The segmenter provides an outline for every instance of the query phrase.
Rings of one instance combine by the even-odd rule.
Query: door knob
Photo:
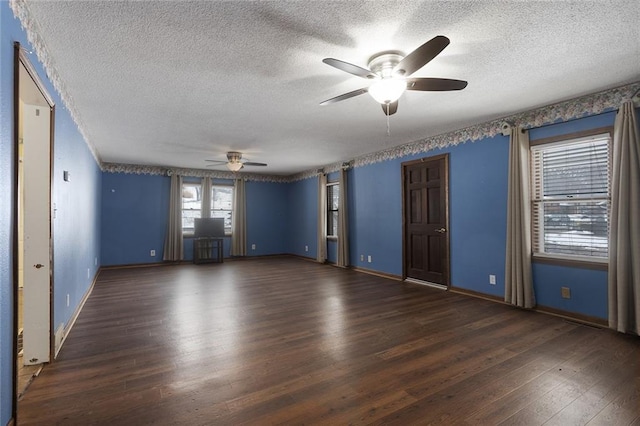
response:
[[[39,269],[45,267],[43,266],[45,265],[39,263],[33,266],[37,269]]]
[[[442,228],[434,230],[439,233],[445,233],[446,231],[446,230],[444,227]]]

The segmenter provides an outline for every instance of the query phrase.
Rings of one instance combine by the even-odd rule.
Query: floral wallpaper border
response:
[[[356,158],[349,162],[349,167],[359,167],[468,142],[472,142],[500,134],[503,122],[526,128],[533,128],[545,125],[598,114],[619,108],[623,102],[629,100],[640,88],[640,81],[630,84],[512,115],[423,139]],[[166,174],[171,170],[186,176],[202,177],[209,176],[218,178],[233,179],[236,175],[230,172],[201,170],[197,169],[178,169],[166,167],[107,163],[102,162],[97,151],[91,143],[79,114],[74,105],[73,99],[68,93],[63,82],[56,71],[54,62],[48,53],[46,46],[39,34],[37,23],[33,19],[25,0],[10,0],[10,5],[15,17],[19,19],[34,49],[38,59],[43,65],[48,76],[74,121],[96,161],[104,172],[161,175]],[[317,176],[318,172],[331,173],[345,166],[345,162],[338,162],[318,168],[287,176],[278,176],[242,173],[243,178],[254,181],[275,182],[292,182]]]
[[[45,71],[54,88],[58,93],[62,101],[62,106],[68,110],[78,130],[95,160],[100,166],[101,160],[97,151],[91,143],[80,115],[76,108],[72,97],[68,92],[63,81],[57,72],[53,58],[49,55],[46,45],[40,35],[37,23],[33,18],[27,4],[24,0],[10,0],[9,3],[14,15],[20,22],[27,35],[27,39],[32,45],[38,61],[42,64]]]
[[[502,125],[505,122],[528,129],[594,115],[618,109],[623,102],[630,100],[635,93],[640,89],[640,82],[635,82],[627,85],[580,97],[497,119],[443,134],[430,137],[356,158],[351,163],[353,167],[360,167],[376,163],[426,152],[433,150],[468,142],[473,142],[500,134]],[[318,170],[314,169],[290,176],[291,181],[301,180],[317,176]],[[323,168],[324,172],[328,173],[339,170],[343,163],[334,163]]]
[[[338,162],[288,176],[279,176],[242,173],[242,177],[249,181],[254,181],[288,183],[315,177],[320,173],[332,173],[343,167],[360,167],[407,156],[423,153],[433,150],[468,142],[473,142],[500,134],[503,122],[507,122],[512,125],[533,128],[599,114],[608,111],[616,110],[624,102],[631,99],[635,92],[640,90],[640,81],[639,82],[531,110],[439,135],[427,138],[356,158],[348,162]],[[235,175],[230,172],[193,169],[180,169],[165,167],[107,163],[102,163],[101,167],[103,171],[114,173],[147,174],[164,175],[171,171],[185,176],[202,177],[208,176],[217,178],[234,179]]]
[[[288,176],[268,175],[249,173],[244,173],[238,174],[228,171],[222,171],[182,168],[166,167],[145,165],[110,163],[102,163],[101,168],[103,172],[145,175],[162,175],[169,176],[173,174],[177,174],[190,177],[207,177],[225,179],[236,179],[239,177],[248,181],[283,183],[287,183],[291,181]]]

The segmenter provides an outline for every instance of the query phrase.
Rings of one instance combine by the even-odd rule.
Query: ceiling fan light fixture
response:
[[[227,165],[228,169],[234,172],[236,172],[240,170],[243,166],[244,165],[240,162],[231,162],[231,161],[227,163]]]
[[[406,80],[398,78],[384,78],[377,81],[369,87],[368,91],[374,99],[381,104],[389,104],[397,101],[406,89],[407,85]]]

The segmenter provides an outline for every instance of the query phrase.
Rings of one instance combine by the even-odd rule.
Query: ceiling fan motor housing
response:
[[[239,152],[232,151],[227,153],[227,158],[230,163],[238,163],[240,162],[242,158],[242,154]]]
[[[399,51],[386,51],[377,54],[371,57],[368,64],[370,70],[382,78],[388,78],[393,76],[394,69],[404,57],[403,53]],[[405,74],[403,72],[399,75]]]
[[[386,51],[373,56],[369,61],[369,66],[372,72],[381,78],[370,86],[368,90],[370,95],[378,102],[384,105],[388,105],[397,101],[398,99],[406,89],[406,82],[401,73],[394,72],[396,67],[403,58],[403,53],[396,51]],[[391,111],[387,108],[386,112],[389,116]]]

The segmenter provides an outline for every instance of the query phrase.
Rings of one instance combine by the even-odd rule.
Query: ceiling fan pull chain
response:
[[[386,103],[387,111],[386,117],[387,121],[387,136],[390,137],[390,117],[389,113],[390,109],[390,103]]]

